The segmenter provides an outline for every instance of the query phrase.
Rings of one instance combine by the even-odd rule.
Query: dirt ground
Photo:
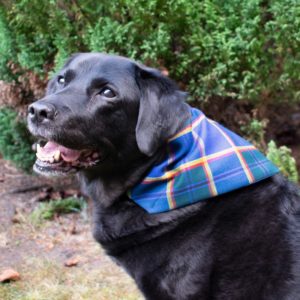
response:
[[[0,158],[0,273],[7,268],[12,268],[20,273],[21,279],[19,283],[10,283],[0,284],[0,300],[21,299],[44,299],[43,295],[48,293],[47,300],[66,299],[142,299],[137,290],[132,280],[106,256],[101,248],[93,239],[91,232],[91,203],[88,202],[87,208],[81,213],[56,216],[54,220],[45,222],[40,226],[33,225],[30,221],[31,212],[40,204],[38,200],[42,190],[49,186],[54,186],[56,191],[65,188],[74,188],[74,180],[54,180],[46,179],[36,176],[30,176],[20,172],[7,162]],[[63,297],[51,296],[48,292],[32,297],[32,289],[38,289],[37,285],[31,288],[30,284],[38,282],[36,277],[41,277],[39,266],[44,267],[46,262],[53,264],[56,270],[65,273],[64,282],[68,282],[71,275],[78,273],[78,278],[72,277],[71,285],[77,286],[76,280],[81,281],[82,276],[87,277],[91,274],[97,275],[92,277],[91,290],[83,296],[78,291],[75,296],[73,291]],[[77,266],[65,267],[65,263],[71,260],[75,261]],[[16,286],[17,292],[12,293],[7,287],[9,285]],[[39,278],[38,284],[42,284],[44,290],[43,278]],[[47,278],[49,274],[43,270],[43,276]],[[106,283],[101,286],[99,282]],[[61,284],[61,289],[65,285]]]

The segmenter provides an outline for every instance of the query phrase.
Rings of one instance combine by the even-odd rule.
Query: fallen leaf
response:
[[[77,229],[76,224],[74,221],[69,228],[68,232],[73,235],[77,234],[78,233]]]
[[[71,257],[70,259],[66,260],[64,264],[66,267],[70,267],[77,266],[80,261],[80,258],[78,257]]]
[[[17,208],[14,215],[11,220],[14,223],[22,223],[22,220],[24,220],[23,212],[19,209]]]
[[[12,219],[10,220],[14,223],[17,224],[21,223],[21,221],[19,217],[19,215],[14,215]]]
[[[55,247],[54,243],[50,242],[46,245],[46,250],[49,251],[50,251]]]
[[[20,280],[20,274],[16,271],[12,269],[6,269],[0,273],[0,282],[2,283],[12,281]]]

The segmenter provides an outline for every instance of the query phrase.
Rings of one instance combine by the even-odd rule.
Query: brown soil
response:
[[[80,254],[85,251],[84,247],[89,248],[94,242],[91,236],[89,222],[84,220],[79,214],[66,215],[57,217],[53,222],[49,222],[44,226],[39,229],[30,224],[28,218],[34,209],[39,204],[38,200],[42,187],[54,185],[56,190],[60,190],[64,184],[65,187],[72,186],[73,182],[69,179],[62,181],[46,179],[36,176],[29,176],[17,170],[7,162],[1,159],[0,162],[0,221],[0,268],[9,267],[16,267],[21,264],[30,256],[34,257],[44,255],[63,261],[73,254]],[[28,192],[19,192],[23,190],[28,190]]]
[[[107,273],[113,278],[118,278],[119,282],[126,281],[128,289],[128,280],[127,275],[111,261],[101,248],[94,240],[91,231],[90,204],[88,201],[88,207],[82,214],[71,214],[56,216],[54,220],[43,223],[42,226],[36,227],[30,221],[30,215],[38,204],[41,192],[47,186],[54,186],[54,190],[77,188],[74,184],[74,179],[56,180],[47,179],[36,176],[29,176],[17,170],[7,162],[0,158],[0,271],[8,268],[12,268],[18,271],[23,269],[31,259],[49,260],[59,264],[63,267],[68,262],[75,261],[75,268],[82,268],[82,270],[92,270],[99,269],[103,270],[107,269]],[[132,283],[129,286],[134,287]]]

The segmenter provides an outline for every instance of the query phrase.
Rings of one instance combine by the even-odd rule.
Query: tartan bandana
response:
[[[164,159],[152,168],[143,180],[135,186],[128,192],[128,196],[137,204],[143,208],[149,213],[157,213],[164,212],[191,204],[250,185],[273,175],[280,171],[269,160],[252,145],[242,138],[216,122],[209,119],[198,109],[191,108],[191,116],[186,127],[171,138],[168,142]]]

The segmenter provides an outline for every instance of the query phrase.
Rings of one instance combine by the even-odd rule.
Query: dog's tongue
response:
[[[82,151],[70,149],[61,145],[58,144],[52,141],[48,141],[44,147],[41,147],[40,152],[44,157],[53,157],[57,151],[59,151],[63,159],[68,162],[72,162],[77,160],[80,156]]]

